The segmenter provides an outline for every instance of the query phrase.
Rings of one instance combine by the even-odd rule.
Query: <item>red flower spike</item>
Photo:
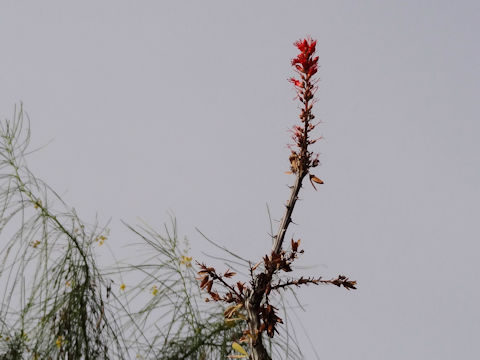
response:
[[[301,176],[308,174],[310,168],[318,165],[318,160],[316,160],[316,155],[311,152],[308,147],[317,141],[310,139],[311,132],[316,127],[310,121],[314,119],[312,108],[314,101],[314,96],[317,89],[315,82],[312,78],[318,71],[318,56],[314,56],[317,42],[309,37],[298,40],[294,44],[300,52],[291,62],[292,65],[299,76],[287,79],[294,85],[297,93],[297,97],[303,105],[299,116],[301,120],[301,126],[295,125],[292,130],[292,138],[298,150],[294,152],[298,158],[293,165],[291,156],[290,159],[292,173],[302,174]]]

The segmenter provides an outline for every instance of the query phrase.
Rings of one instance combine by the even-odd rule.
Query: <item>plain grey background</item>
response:
[[[217,242],[254,261],[269,251],[267,202],[275,220],[281,216],[292,177],[283,173],[288,169],[288,129],[299,119],[294,90],[286,80],[292,73],[289,62],[297,54],[292,42],[308,34],[317,39],[320,61],[318,101],[313,111],[322,122],[317,131],[325,139],[316,144],[322,164],[315,173],[326,182],[317,192],[307,185],[294,215],[293,236],[300,237],[306,253],[297,265],[316,265],[308,272],[329,277],[344,273],[359,281],[359,290],[350,293],[333,287],[309,287],[298,292],[308,312],[297,312],[303,326],[296,329],[307,359],[477,359],[480,355],[477,343],[480,334],[479,245],[479,158],[480,2],[472,1],[15,1],[0,2],[0,112],[2,119],[12,117],[14,104],[22,100],[31,119],[33,147],[53,142],[29,158],[30,168],[60,193],[85,219],[93,221],[96,212],[102,222],[112,218],[109,245],[117,254],[128,254],[122,246],[132,239],[119,220],[136,223],[138,216],[159,229],[171,210],[178,219],[180,232],[189,238],[195,259],[207,260],[201,251],[216,253],[195,231],[195,227]],[[318,355],[314,353],[305,334],[309,335]]]

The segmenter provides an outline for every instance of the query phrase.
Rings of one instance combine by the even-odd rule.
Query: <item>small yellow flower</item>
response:
[[[121,291],[125,290],[126,286],[123,282],[120,286],[120,290],[123,290]]]
[[[63,336],[62,338],[62,336],[58,336],[57,341],[56,339],[56,344],[57,348],[59,348],[60,349],[62,345]]]
[[[158,289],[156,285],[155,284],[152,288],[151,292],[153,296],[156,296],[158,292]]]
[[[192,257],[190,257],[182,255],[180,259],[180,264],[186,265],[186,267],[191,267],[192,265],[191,266]]]
[[[99,246],[102,246],[104,243],[106,239],[107,241],[107,237],[103,235],[96,237],[95,241],[99,243]]]

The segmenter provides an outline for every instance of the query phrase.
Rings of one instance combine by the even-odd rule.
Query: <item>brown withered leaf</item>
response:
[[[324,182],[320,179],[314,175],[312,174],[310,174],[310,181],[315,190],[317,190],[314,184],[314,182],[318,184],[324,184]]]
[[[342,286],[348,290],[352,289],[356,289],[356,286],[357,282],[352,280],[350,280],[346,277],[342,275],[339,275],[337,279],[331,280],[330,283],[340,287]]]
[[[215,301],[219,301],[221,299],[218,293],[214,292],[210,292],[212,293],[209,293],[213,300]]]
[[[232,317],[235,311],[235,307],[237,306],[234,305],[229,307],[224,311],[224,317],[227,318],[227,319]]]
[[[268,269],[270,264],[270,260],[268,256],[266,254],[263,259],[264,260],[265,268],[267,268]]]
[[[258,331],[259,333],[263,332],[266,328],[266,327],[265,323],[262,323],[259,328]]]
[[[298,250],[298,249],[301,239],[299,239],[296,241],[293,240],[293,237],[291,240],[291,244],[292,250],[293,252],[297,252]]]
[[[357,289],[356,286],[357,282],[356,281],[352,281],[346,280],[345,282],[344,280],[343,286],[348,290],[353,289]]]
[[[320,179],[314,175],[311,175],[310,178],[313,182],[320,184],[324,184],[324,182]]]
[[[202,269],[199,271],[198,272],[199,275],[211,273],[216,271],[215,270],[213,267],[206,267],[206,266],[202,264],[201,267]]]
[[[275,325],[273,323],[269,323],[267,329],[267,333],[270,338],[273,338],[275,329]]]
[[[233,302],[234,300],[232,292],[231,291],[227,293],[226,293],[224,297],[224,301],[228,303]]]
[[[234,272],[232,272],[228,270],[224,273],[224,277],[229,278],[233,277],[233,276],[237,274]]]
[[[243,307],[243,304],[239,304],[228,307],[224,312],[224,316],[227,320],[228,319],[232,318],[235,314],[236,313]]]
[[[261,260],[260,262],[259,262],[252,267],[251,270],[251,271],[255,271],[262,262]]]
[[[244,287],[244,283],[243,283],[239,281],[238,283],[237,281],[237,288],[239,289],[240,293],[243,293]]]
[[[283,323],[282,319],[277,316],[276,313],[277,308],[269,304],[266,305],[261,307],[261,317],[266,327],[267,332],[268,336],[272,338],[273,337],[275,332],[279,333],[278,332],[278,331],[275,327],[277,323]]]
[[[207,284],[209,280],[209,276],[207,276],[209,275],[205,276],[202,280],[200,286],[202,290]]]
[[[296,173],[299,171],[300,165],[300,160],[299,156],[296,152],[292,151],[290,156],[289,157],[290,165],[290,169],[292,173]]]
[[[271,258],[272,256],[271,263],[276,267],[274,268],[279,269],[282,267],[282,263],[284,262],[283,256],[283,252],[279,254],[276,253],[272,253]]]
[[[243,335],[239,340],[239,342],[246,342],[250,340],[248,339],[252,339],[254,340],[256,339],[256,335],[252,335],[249,329],[243,331]]]
[[[293,270],[290,265],[289,263],[285,262],[286,263],[282,264],[281,269],[282,270],[286,272],[292,272]]]
[[[207,292],[210,293],[212,288],[213,282],[213,280],[211,280],[207,283],[206,288]]]

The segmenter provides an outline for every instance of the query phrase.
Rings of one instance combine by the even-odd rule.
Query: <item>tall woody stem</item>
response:
[[[292,221],[292,216],[304,178],[309,173],[310,169],[318,165],[318,158],[312,158],[313,153],[308,150],[308,145],[313,144],[316,140],[309,140],[309,134],[316,126],[310,122],[315,118],[312,112],[312,104],[316,88],[311,78],[317,71],[318,57],[312,57],[315,51],[316,41],[309,38],[296,42],[295,46],[300,50],[300,54],[292,60],[292,64],[302,80],[291,78],[290,82],[294,83],[299,99],[303,105],[300,117],[303,126],[296,125],[293,129],[293,138],[296,148],[290,156],[291,170],[296,176],[295,182],[291,189],[291,193],[272,248],[271,259],[280,256],[284,240],[289,226]],[[253,360],[271,360],[270,356],[266,350],[262,341],[261,320],[262,302],[269,292],[271,287],[272,279],[275,269],[267,268],[262,272],[256,275],[252,282],[252,287],[245,301],[249,330],[251,335],[250,342]],[[311,174],[309,179],[319,183],[323,182]]]
[[[278,232],[275,238],[274,244],[272,248],[272,253],[278,254],[281,251],[283,242],[289,225],[292,221],[292,215],[296,202],[298,199],[298,195],[301,188],[303,180],[306,175],[304,171],[300,170],[297,175],[295,182],[292,188],[291,195],[286,205],[286,210],[284,215],[281,221]]]

